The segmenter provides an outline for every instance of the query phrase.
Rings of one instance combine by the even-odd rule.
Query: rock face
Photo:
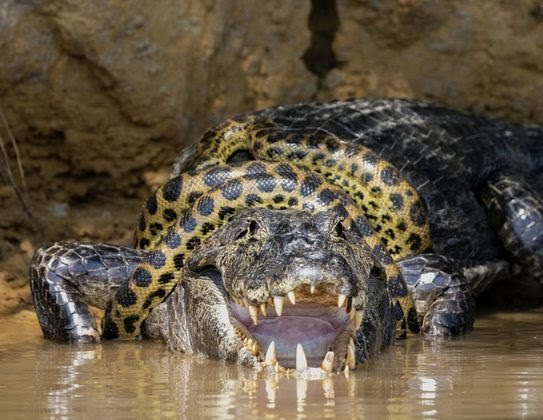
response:
[[[444,0],[337,0],[339,26],[333,46],[338,66],[327,74],[319,97],[326,98],[333,96],[388,96],[426,98],[458,108],[471,110],[518,121],[543,123],[543,95],[535,93],[543,91],[543,57],[541,53],[543,46],[543,4],[542,0],[497,1],[487,0],[479,1],[461,0],[452,2]]]
[[[9,184],[0,184],[0,287],[9,290],[9,303],[0,303],[0,314],[12,312],[29,303],[25,279],[31,251],[43,242],[72,238],[128,243],[140,204],[153,186],[165,179],[167,169],[182,146],[195,141],[206,127],[233,114],[276,104],[351,96],[393,96],[427,98],[456,107],[522,121],[543,123],[543,17],[543,2],[531,0],[508,1],[386,0],[296,0],[288,2],[254,2],[239,0],[136,0],[82,1],[71,0],[4,0],[0,5],[0,104],[20,148],[35,217],[42,226],[42,238],[34,236]],[[8,146],[8,133],[0,126],[0,136]],[[15,170],[13,148],[9,147],[11,167]]]

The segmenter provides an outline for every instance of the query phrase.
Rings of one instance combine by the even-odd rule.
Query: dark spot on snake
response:
[[[406,241],[406,243],[410,245],[410,250],[414,251],[418,250],[421,246],[422,242],[421,237],[417,234],[412,232]]]
[[[213,168],[207,172],[203,178],[204,184],[210,188],[217,187],[225,182],[229,179],[231,174],[231,169],[223,167],[218,168]]]
[[[336,205],[332,210],[339,218],[343,220],[347,218],[349,215],[345,207],[342,203],[340,203]]]
[[[381,179],[383,183],[389,186],[397,185],[399,183],[400,179],[400,175],[396,169],[390,166],[388,166],[381,171],[380,176]]]
[[[250,177],[253,175],[257,175],[266,172],[266,167],[264,164],[260,163],[256,162],[258,163],[253,163],[249,165],[246,169],[245,174],[249,179],[253,179]]]
[[[262,198],[256,194],[252,193],[250,194],[248,194],[245,199],[245,202],[247,206],[251,207],[256,203],[262,204],[263,202]]]
[[[367,165],[374,166],[378,162],[378,158],[372,153],[370,152],[366,154],[365,154],[362,159],[362,162]]]
[[[267,137],[266,140],[269,144],[272,144],[285,139],[285,133],[282,131],[278,131],[270,133]]]
[[[202,198],[198,201],[197,207],[197,211],[203,216],[208,216],[213,213],[214,209],[214,201],[212,197],[206,196]]]
[[[379,208],[379,206],[375,201],[371,201],[368,203],[373,210],[378,210]]]
[[[386,224],[392,220],[391,216],[388,214],[383,214],[381,217],[381,221],[385,224]]]
[[[203,195],[203,193],[199,191],[194,191],[190,193],[187,200],[188,202],[188,204],[190,204],[194,203],[197,199]]]
[[[351,176],[354,176],[357,171],[358,171],[359,167],[357,164],[353,163],[352,165],[351,163],[350,172]]]
[[[114,321],[108,316],[105,319],[103,332],[102,335],[105,339],[115,339],[119,337],[119,334],[118,327]]]
[[[166,258],[163,252],[157,249],[150,253],[148,257],[148,261],[155,269],[159,269],[164,266],[166,262]]]
[[[158,289],[153,292],[147,296],[146,300],[144,301],[143,308],[146,309],[152,305],[153,301],[154,298],[157,297],[161,299],[161,300],[165,297],[166,293],[167,292],[163,289]]]
[[[381,187],[377,186],[373,186],[371,189],[372,193],[374,193],[376,195],[380,195],[382,194],[382,190]]]
[[[315,154],[312,160],[313,164],[315,164],[320,161],[324,160],[326,156],[324,153],[320,152],[319,152]]]
[[[179,226],[185,231],[183,232],[189,233],[194,231],[197,225],[197,221],[194,217],[187,213],[186,213],[181,220]]]
[[[173,259],[176,270],[180,270],[183,268],[184,264],[184,254],[182,253],[178,253],[180,254],[176,254]]]
[[[334,159],[328,159],[327,161],[326,159],[325,166],[330,167],[335,167],[337,165],[337,161]]]
[[[360,191],[356,191],[353,195],[353,197],[361,201],[365,200],[364,199],[364,194]]]
[[[143,268],[137,268],[135,272],[134,273],[133,278],[136,285],[140,287],[146,287],[151,283],[152,279],[152,277],[149,271]]]
[[[273,197],[274,204],[275,203],[277,204],[283,202],[285,198],[284,197],[283,195],[279,194],[278,194]]]
[[[162,224],[158,223],[154,223],[150,224],[149,228],[152,235],[155,236],[160,232],[164,229],[163,228]]]
[[[158,281],[162,284],[168,283],[175,278],[174,274],[172,273],[163,273],[165,274],[161,274]]]
[[[300,190],[300,194],[305,197],[310,195],[314,193],[318,187],[322,184],[322,179],[314,174],[309,173],[303,180],[301,184]]]
[[[167,182],[164,186],[162,192],[164,199],[169,202],[174,202],[179,198],[182,188],[182,184],[181,177],[176,177]]]
[[[403,231],[401,232],[405,232],[407,229],[407,224],[403,221],[401,221],[397,226],[398,230]]]
[[[420,202],[417,201],[412,204],[409,211],[410,219],[418,226],[422,226],[426,223],[426,218],[422,207],[420,203]]]
[[[155,194],[152,194],[149,198],[146,205],[147,211],[152,215],[154,215],[157,211],[157,202]]]
[[[393,229],[389,228],[390,229],[386,229],[384,232],[387,236],[393,240],[395,239],[395,231],[394,233]]]
[[[279,155],[281,154],[281,150],[278,148],[274,147],[270,147],[267,152],[268,157],[273,159],[274,157]]]
[[[268,174],[260,174],[256,179],[256,183],[259,190],[263,192],[272,192],[274,189],[276,185],[276,181],[274,177],[272,175]]]
[[[123,320],[124,324],[125,331],[129,334],[130,334],[134,333],[136,329],[134,325],[139,319],[139,315],[130,315]]]
[[[206,235],[208,233],[214,230],[217,227],[211,223],[210,223],[207,222],[202,225],[201,230],[202,234]]]
[[[178,233],[177,234],[173,228],[170,228],[164,239],[164,241],[169,248],[171,249],[175,249],[179,247],[181,243],[181,237]]]
[[[388,252],[392,255],[398,255],[402,250],[402,248],[398,245],[394,245],[393,247],[389,247],[388,250]]]
[[[394,211],[398,211],[402,209],[403,207],[403,197],[401,194],[395,193],[391,193],[389,196],[390,202],[391,200],[392,207]]]
[[[150,241],[146,238],[142,238],[139,242],[139,248],[142,249],[147,249],[150,245]]]
[[[223,197],[228,200],[232,201],[237,199],[242,195],[243,189],[242,183],[237,179],[229,181],[220,187]]]
[[[188,250],[192,250],[201,243],[201,239],[198,237],[193,237],[187,242],[186,246]]]
[[[166,208],[163,212],[163,217],[167,222],[171,222],[177,219],[177,214],[174,210],[170,208]]]
[[[220,220],[224,220],[230,215],[234,213],[235,213],[235,209],[231,207],[227,206],[223,206],[219,211],[218,215],[219,215]]]
[[[362,179],[366,184],[371,182],[374,178],[373,174],[369,172],[367,172],[362,175]]]
[[[119,288],[116,294],[116,299],[119,304],[124,307],[128,307],[134,305],[137,301],[137,297],[135,293],[130,289],[128,283],[126,283]]]
[[[295,197],[291,197],[290,199],[289,197],[288,204],[290,206],[297,206],[298,204],[298,199]]]
[[[319,197],[320,201],[325,205],[327,205],[331,202],[337,198],[337,194],[329,189],[325,188],[320,192]]]

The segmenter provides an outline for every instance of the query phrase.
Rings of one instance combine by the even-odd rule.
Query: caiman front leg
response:
[[[421,254],[414,257],[410,257],[396,262],[405,280],[410,293],[414,301],[423,334],[429,336],[452,336],[464,333],[472,328],[474,320],[475,302],[471,289],[461,270],[449,258],[436,254]]]
[[[482,194],[481,198],[487,209],[488,215],[492,225],[500,238],[503,246],[512,259],[522,271],[524,275],[543,281],[543,198],[525,181],[513,175],[501,174],[490,180]]]
[[[45,338],[55,341],[67,341],[82,342],[99,340],[100,336],[90,305],[104,310],[119,288],[128,281],[136,267],[142,260],[143,252],[130,248],[104,244],[88,244],[76,242],[58,242],[46,248],[39,249],[35,254],[30,267],[30,284],[34,303],[40,324]]]

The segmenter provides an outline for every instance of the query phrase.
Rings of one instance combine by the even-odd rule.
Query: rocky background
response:
[[[543,1],[539,0],[312,0],[254,2],[249,0],[94,0],[1,0],[0,5],[0,107],[17,144],[26,179],[26,195],[16,164],[16,153],[5,124],[0,124],[0,135],[8,155],[1,157],[2,173],[6,174],[6,157],[32,215],[24,211],[9,181],[0,179],[0,315],[9,315],[29,307],[30,297],[26,279],[28,263],[35,248],[47,242],[71,238],[129,244],[139,208],[151,188],[164,180],[170,164],[182,146],[195,141],[206,127],[237,113],[273,105],[354,96],[426,98],[462,109],[516,121],[543,123]],[[522,303],[525,295],[509,301],[513,306]]]

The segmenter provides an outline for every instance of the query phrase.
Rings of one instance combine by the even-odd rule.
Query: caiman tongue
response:
[[[319,367],[327,352],[333,348],[339,335],[349,323],[350,319],[344,308],[308,303],[303,304],[285,305],[281,316],[277,316],[273,308],[269,309],[266,317],[260,317],[256,326],[252,321],[248,309],[235,304],[234,315],[258,343],[261,349],[267,349],[273,340],[275,344],[276,357],[282,367],[296,367],[296,352],[298,343],[303,346],[307,360],[309,366]]]

